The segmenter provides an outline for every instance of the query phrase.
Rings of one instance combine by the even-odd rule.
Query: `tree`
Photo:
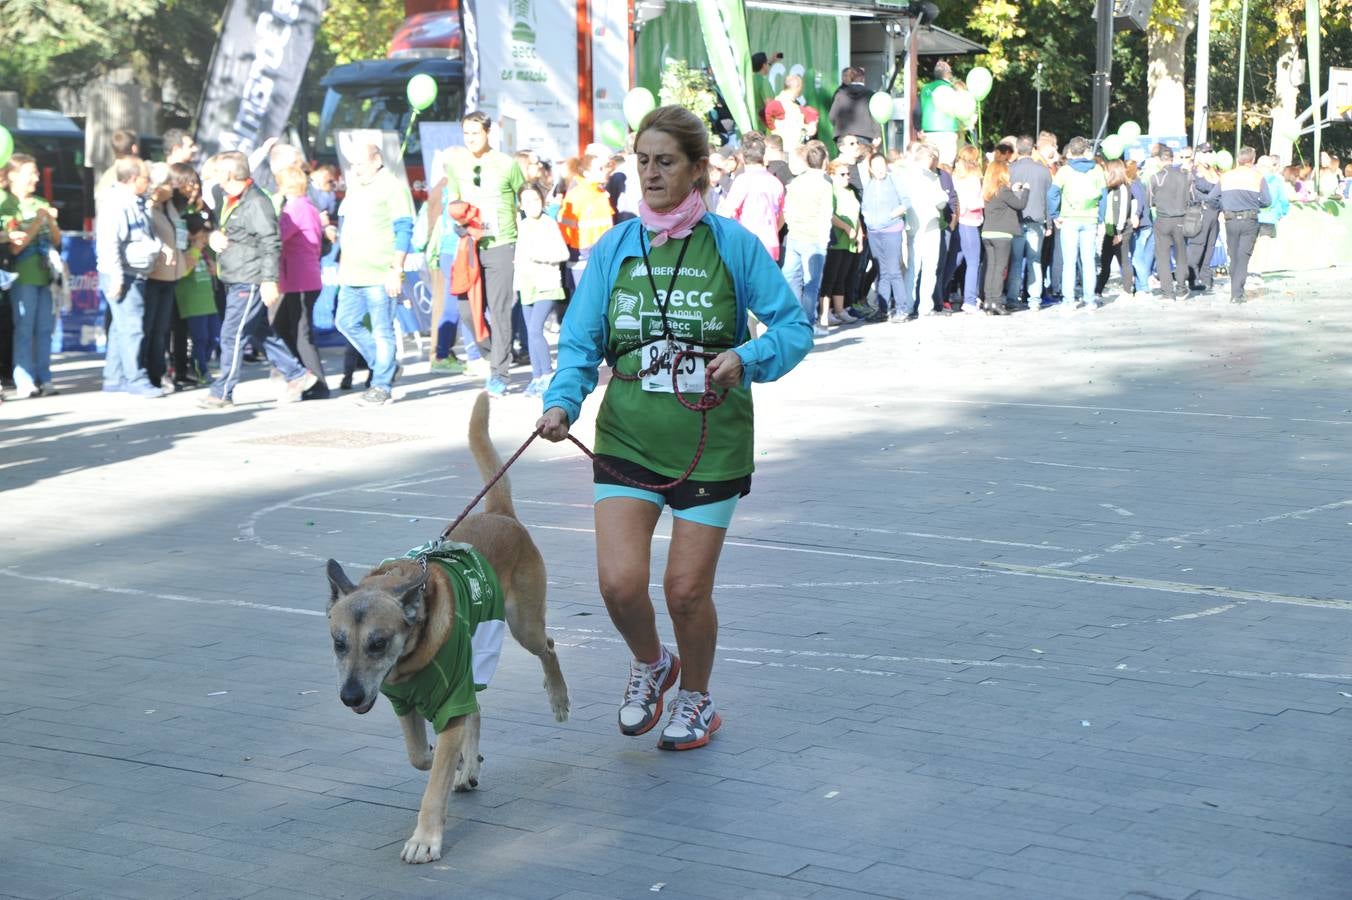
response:
[[[1040,77],[1043,88],[1041,126],[1065,140],[1073,135],[1091,135],[1092,99],[1091,76],[1095,66],[1095,23],[1085,13],[1085,0],[1028,0],[1018,3],[1007,0],[978,0],[961,22],[940,21],[946,27],[987,46],[988,52],[971,61],[971,65],[985,65],[995,76],[995,87],[983,105],[984,131],[992,137],[1032,132],[1038,120],[1036,80]],[[1144,80],[1145,46],[1139,33],[1119,34],[1114,42],[1113,122],[1140,117],[1145,111]],[[953,62],[960,77],[968,66],[966,60]]]
[[[55,105],[60,88],[78,89],[119,69],[130,68],[135,81],[162,116],[166,85],[174,86],[180,113],[191,113],[200,97],[225,0],[0,0],[0,41],[7,49],[0,63],[0,87],[17,90],[24,105]]]
[[[385,58],[393,33],[404,18],[404,0],[329,0],[321,22],[317,42],[337,64],[366,59]]]
[[[1148,73],[1148,133],[1154,135],[1188,135],[1186,123],[1185,56],[1187,40],[1196,29],[1198,0],[1155,0],[1150,19]]]

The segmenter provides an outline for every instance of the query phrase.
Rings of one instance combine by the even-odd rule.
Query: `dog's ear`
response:
[[[406,623],[411,626],[416,623],[421,614],[424,603],[424,591],[428,574],[424,570],[418,577],[402,586],[396,593],[402,608]]]
[[[327,575],[331,588],[331,597],[328,605],[330,610],[339,598],[354,591],[355,587],[347,576],[339,562],[333,559],[328,559],[326,569]]]

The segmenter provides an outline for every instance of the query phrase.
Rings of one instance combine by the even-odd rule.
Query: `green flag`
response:
[[[695,0],[710,64],[717,85],[739,131],[745,133],[754,130],[753,111],[754,104],[751,59],[746,23],[744,0]]]
[[[1315,125],[1312,164],[1316,192],[1320,189],[1322,163],[1321,159],[1322,125],[1324,117],[1324,107],[1321,101],[1320,54],[1320,6],[1318,0],[1306,0],[1306,25],[1308,48],[1310,86]]]

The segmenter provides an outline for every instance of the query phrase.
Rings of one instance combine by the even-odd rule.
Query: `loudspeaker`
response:
[[[1118,29],[1124,29],[1135,28],[1142,31],[1147,29],[1153,6],[1153,0],[1115,0],[1114,9],[1114,26]]]
[[[1114,0],[1114,29],[1118,31],[1133,29],[1146,31],[1153,6],[1153,0]],[[1091,18],[1097,20],[1097,3],[1091,11]]]

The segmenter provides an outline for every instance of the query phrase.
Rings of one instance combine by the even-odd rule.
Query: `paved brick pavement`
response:
[[[57,366],[63,396],[0,406],[0,685],[0,895],[29,898],[595,898],[660,896],[726,898],[1347,898],[1352,880],[1352,299],[1344,271],[1270,285],[1257,303],[1115,304],[1096,314],[937,319],[842,329],[781,384],[758,387],[758,473],[730,533],[716,588],[722,623],[714,686],[727,725],[706,750],[675,755],[618,734],[612,720],[627,660],[596,594],[587,465],[570,447],[533,447],[511,474],[518,506],[550,562],[550,626],[573,694],[573,719],[553,723],[534,660],[510,645],[486,703],[482,790],[452,797],[443,860],[417,868],[398,862],[422,790],[386,705],[358,718],[339,705],[323,617],[326,556],[360,567],[430,538],[478,487],[463,432],[474,386],[412,366],[391,407],[365,410],[350,396],[277,410],[260,367],[230,413],[199,413],[189,393],[151,402],[95,393],[98,361],[77,356]],[[493,433],[505,452],[526,436],[537,406],[518,396],[495,402]]]

